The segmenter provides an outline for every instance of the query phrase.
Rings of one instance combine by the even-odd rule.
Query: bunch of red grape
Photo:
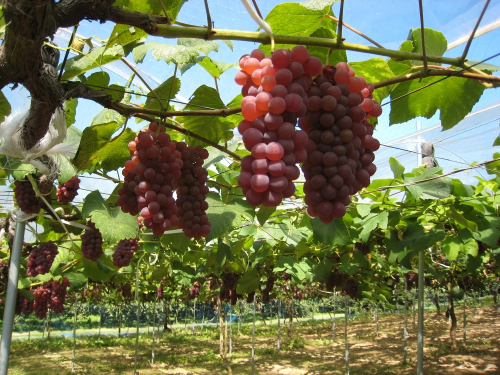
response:
[[[252,303],[254,302],[255,292],[255,291],[248,293],[246,301],[248,303]]]
[[[163,299],[164,296],[163,287],[164,286],[160,285],[157,288],[157,295],[158,299]]]
[[[126,162],[122,173],[125,177],[124,185],[118,192],[120,196],[117,203],[125,213],[129,213],[134,216],[140,213],[143,218],[142,224],[153,231],[156,236],[160,236],[172,226],[176,226],[178,222],[176,215],[177,209],[175,205],[175,200],[172,196],[175,180],[181,176],[180,169],[183,165],[180,152],[176,151],[176,142],[171,140],[169,135],[165,133],[165,127],[152,122],[147,129],[143,129],[128,146],[132,158]]]
[[[342,288],[344,285],[344,274],[335,269],[330,274],[326,282],[326,290],[331,292],[332,291],[336,288]]]
[[[236,289],[236,283],[239,278],[238,274],[232,273],[224,273],[223,286],[220,291],[220,297],[222,301],[231,302],[231,305],[235,305],[238,299],[242,297],[242,294],[237,294]]]
[[[341,294],[344,296],[348,295],[350,297],[354,299],[357,297],[358,293],[358,287],[356,283],[353,279],[349,279],[346,281],[346,285],[342,290]]]
[[[34,247],[30,252],[29,257],[27,263],[27,272],[29,277],[34,277],[40,274],[45,274],[49,271],[58,252],[58,248],[56,244],[48,242],[44,243],[40,243],[40,247]]]
[[[206,213],[209,206],[205,199],[209,191],[206,183],[208,176],[208,172],[203,168],[204,160],[208,158],[208,151],[199,146],[194,147],[190,146],[183,142],[177,142],[176,149],[181,155],[182,160],[181,175],[175,182],[178,187],[177,192],[176,207],[177,205],[178,228],[183,230],[184,234],[189,238],[193,238],[198,240],[202,237],[207,237],[210,232],[211,224]]]
[[[29,180],[20,181],[16,180],[14,183],[15,187],[14,190],[15,198],[19,207],[24,213],[29,214],[38,214],[41,209],[41,200],[37,197],[32,185]]]
[[[72,178],[60,185],[58,187],[56,194],[58,201],[63,204],[67,204],[73,201],[78,194],[79,185],[81,181],[77,176],[73,176]]]
[[[47,312],[49,308],[57,314],[62,313],[64,309],[64,304],[67,293],[67,289],[70,285],[69,280],[65,277],[60,281],[53,281],[45,283],[41,286],[35,289],[33,293],[35,297],[35,301],[33,303],[35,314],[39,319],[45,318]]]
[[[308,206],[307,213],[313,217],[318,216],[323,223],[330,223],[333,219],[343,217],[351,196],[370,184],[370,177],[375,173],[374,152],[380,147],[380,143],[372,137],[373,127],[366,119],[379,116],[382,110],[379,104],[371,99],[374,87],[362,77],[356,76],[354,70],[342,62],[333,67],[326,67],[323,74],[318,76],[307,92],[309,98],[307,115],[300,118],[297,124],[308,133],[310,142],[306,146],[308,155],[302,166],[306,181],[304,185],[305,201]]]
[[[33,302],[27,299],[21,294],[19,290],[18,289],[17,295],[15,313],[18,315],[24,314],[23,315],[27,316],[33,313],[34,309],[33,304]]]
[[[269,276],[266,282],[266,287],[263,289],[262,294],[263,302],[267,303],[268,302],[270,301],[270,292],[272,291],[274,284],[275,280],[273,276]]]
[[[131,285],[129,284],[124,284],[117,288],[122,294],[123,298],[128,299],[132,298],[131,287]]]
[[[113,265],[117,267],[125,267],[129,265],[133,256],[134,252],[138,250],[138,243],[136,237],[131,239],[126,239],[120,240],[113,254]]]
[[[306,115],[308,100],[307,91],[312,82],[312,77],[322,73],[322,63],[318,58],[310,56],[306,48],[302,46],[296,46],[290,51],[286,49],[278,49],[271,56],[266,58],[263,52],[257,49],[249,55],[244,55],[240,60],[241,71],[237,73],[235,79],[238,84],[243,85],[242,92],[244,98],[241,103],[244,120],[239,124],[238,129],[242,135],[244,145],[252,154],[242,159],[241,172],[237,184],[242,188],[249,205],[279,206],[283,198],[291,197],[296,190],[293,181],[299,177],[300,171],[295,164],[306,160],[307,154],[305,147],[308,141],[307,135],[304,131],[294,129],[298,118]]]
[[[189,293],[189,298],[190,300],[194,300],[200,293],[201,282],[194,282],[193,285],[194,286],[190,288]]]
[[[410,271],[405,274],[405,278],[407,283],[407,290],[411,290],[414,286],[418,286],[418,273],[417,273]]]
[[[94,222],[88,221],[86,225],[92,229],[87,229],[81,237],[82,244],[81,248],[83,257],[89,259],[93,261],[97,261],[103,253],[102,246],[103,242],[101,232],[96,228]]]

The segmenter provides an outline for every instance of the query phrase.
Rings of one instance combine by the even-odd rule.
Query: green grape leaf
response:
[[[458,257],[459,253],[464,250],[464,247],[462,242],[459,237],[458,237],[451,236],[446,238],[442,241],[441,246],[443,254],[447,257],[450,262],[454,260]]]
[[[328,1],[308,1],[304,3],[294,3],[288,2],[277,5],[271,10],[265,19],[272,29],[274,34],[281,34],[293,36],[309,36],[319,28],[323,28],[335,31],[338,23],[332,20],[327,16],[332,16],[331,6],[332,2]],[[259,48],[264,51],[266,55],[270,55],[271,50],[269,45],[260,45]],[[277,44],[275,48],[293,48],[294,45],[287,45]]]
[[[390,157],[389,159],[389,163],[395,179],[401,179],[403,178],[403,174],[405,170],[405,168],[398,160],[393,157]]]
[[[348,245],[353,243],[350,233],[343,219],[335,219],[329,224],[325,224],[320,221],[318,216],[311,221],[315,241],[322,243],[327,245],[338,246]]]
[[[158,102],[157,96],[160,99],[163,106],[163,109],[167,110],[168,106],[168,100],[174,98],[179,91],[181,84],[180,80],[178,78],[170,77],[149,93],[148,93],[145,105],[146,108],[151,109],[156,109],[158,110],[162,108]]]
[[[198,64],[204,68],[211,76],[215,78],[219,78],[224,72],[233,67],[235,67],[235,64],[227,63],[216,61],[208,57],[201,57],[201,59],[198,59]]]
[[[258,289],[260,285],[260,276],[255,269],[248,269],[238,281],[236,290],[238,294],[247,294],[252,292]]]
[[[190,240],[184,233],[170,233],[166,232],[160,239],[161,245],[168,249],[175,249],[181,252],[187,252]]]
[[[219,241],[216,254],[215,257],[216,262],[222,267],[225,263],[227,261],[233,261],[234,259],[231,249],[228,245],[222,242],[219,237]]]
[[[261,206],[257,212],[257,214],[256,215],[258,220],[261,225],[265,225],[264,224],[275,211],[276,213],[276,207],[267,207]]]
[[[478,244],[475,240],[471,240],[463,244],[465,253],[472,256],[472,257],[476,257],[478,254],[479,248]]]
[[[130,215],[122,212],[120,207],[116,207],[112,210],[97,190],[92,192],[84,198],[84,203],[82,209],[82,215],[86,218],[91,218],[92,221],[100,231],[104,241],[111,243],[116,243],[122,239],[131,238],[136,238],[139,232],[139,229],[136,217]]]
[[[359,250],[355,250],[352,256],[348,253],[344,254],[341,259],[341,263],[338,270],[346,272],[350,276],[356,273],[359,269],[368,265],[368,262],[366,258]]]
[[[66,123],[67,127],[69,127],[75,123],[76,119],[76,108],[78,104],[78,99],[76,98],[72,98],[74,99],[66,100],[63,105],[65,116]]]
[[[63,183],[67,181],[74,176],[77,175],[77,170],[73,164],[66,156],[60,155],[57,157],[57,161],[59,168],[59,172],[60,172],[57,178],[59,182],[59,183]]]
[[[123,165],[131,157],[128,148],[128,143],[135,138],[135,133],[131,129],[127,128],[118,135],[113,138],[110,137],[120,128],[120,124],[113,122],[108,123],[103,123],[85,128],[83,132],[79,147],[74,159],[74,165],[81,171],[92,171],[101,167],[106,170],[115,170]]]
[[[112,6],[122,9],[149,14],[158,15],[163,15],[162,3],[165,8],[170,19],[175,20],[182,6],[187,0],[161,0],[161,2],[157,0],[117,0]]]
[[[326,280],[329,276],[332,270],[333,264],[327,259],[325,259],[313,267],[312,272],[313,278],[312,276],[312,281],[322,281]]]
[[[496,217],[486,216],[485,217],[476,219],[476,222],[478,226],[478,231],[473,233],[474,238],[479,241],[483,242],[492,248],[498,248],[498,240],[500,236],[500,218]]]
[[[394,73],[388,64],[384,59],[378,57],[359,62],[352,62],[348,65],[355,70],[357,76],[361,76],[365,78],[368,83],[375,83],[395,77]],[[391,86],[387,86],[376,89],[373,93],[373,99],[381,103],[381,101],[389,95],[392,89],[392,84]]]
[[[67,272],[69,273],[64,273],[63,276],[67,278],[71,285],[69,289],[71,291],[77,291],[81,289],[87,282],[88,280],[86,276],[79,272]]]
[[[440,110],[440,116],[441,124],[444,130],[450,129],[464,119],[466,115],[470,113],[473,107],[479,100],[482,95],[485,88],[481,83],[473,80],[456,77],[450,77],[443,80],[443,77],[427,77],[419,81],[418,79],[400,83],[391,91],[391,100],[396,100],[391,103],[390,124],[404,123],[414,118],[419,117],[431,118],[435,114],[437,110]],[[404,97],[402,96],[411,92],[424,86],[436,82],[437,83],[418,91]]]
[[[215,143],[219,143],[233,139],[234,135],[231,130],[237,125],[229,119],[217,116],[180,116],[175,119],[182,123],[186,129],[196,134],[201,134],[209,140]],[[219,94],[215,89],[205,85],[202,85],[196,89],[190,102],[186,105],[185,110],[200,110],[199,106],[217,109],[224,109],[226,107],[220,98]],[[186,143],[193,146],[200,145],[204,145],[204,143],[192,137],[187,137]]]
[[[442,33],[438,31],[428,28],[424,28],[424,32],[425,46],[426,55],[441,56],[446,52],[448,44],[446,39]],[[422,40],[421,35],[421,28],[411,29],[408,38],[408,40],[412,41],[414,47],[412,52],[419,53],[423,52]]]
[[[206,195],[206,200],[209,205],[207,212],[207,215],[211,223],[211,230],[209,236],[205,239],[208,241],[219,237],[233,228],[237,227],[243,223],[243,220],[247,221],[250,220],[252,221],[255,214],[255,209],[242,199],[236,199],[226,203],[222,201],[220,196],[214,193],[210,193]]]
[[[327,61],[327,57],[330,50],[331,49],[327,47],[311,46],[307,46],[309,53],[313,56],[317,57],[326,65]],[[347,56],[345,50],[332,49],[330,56],[328,60],[328,65],[335,65],[339,62],[347,62]],[[328,29],[321,27],[315,31],[309,36],[315,37],[332,39],[336,37],[336,33],[332,29]]]
[[[178,39],[178,45],[173,45],[154,42],[147,43],[134,48],[133,53],[134,60],[141,63],[149,50],[152,50],[152,56],[158,60],[163,59],[168,64],[192,64],[196,63],[200,52],[207,54],[211,51],[218,51],[219,45],[213,41],[205,41],[197,39]]]
[[[382,229],[387,229],[388,219],[388,211],[383,211],[379,213],[372,213],[367,216],[360,224],[362,230],[359,236],[362,242],[366,244],[369,238],[371,233],[377,226]]]
[[[67,81],[90,70],[120,59],[125,55],[125,51],[122,45],[116,45],[106,50],[105,51],[105,46],[95,48],[87,53],[76,56],[67,60],[62,78],[63,81]],[[61,65],[57,68],[60,69]]]
[[[4,94],[0,90],[0,123],[2,123],[5,119],[6,116],[10,115],[11,111],[11,107],[10,104]]]
[[[127,25],[120,24],[116,24],[113,29],[107,42],[105,46],[105,50],[106,50],[116,45],[124,46],[131,43],[136,41],[142,38],[146,38],[148,35],[145,31],[139,28]]]
[[[94,73],[93,73],[89,76],[88,76],[86,81],[85,84],[89,86],[98,90],[102,87],[107,86],[108,86],[110,78],[109,74],[107,72],[99,71]]]
[[[359,214],[362,218],[365,218],[371,211],[371,205],[369,204],[358,203],[356,206],[356,209]]]

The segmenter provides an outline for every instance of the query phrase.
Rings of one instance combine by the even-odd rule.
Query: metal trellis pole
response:
[[[418,346],[417,357],[417,375],[423,375],[423,365],[424,331],[424,265],[425,267],[424,251],[423,250],[419,252],[418,273],[418,331],[417,342]]]
[[[17,294],[17,289],[22,249],[25,231],[25,222],[16,222],[16,228],[10,264],[4,313],[3,319],[2,334],[0,346],[0,375],[7,375],[13,326],[15,313],[15,309]]]

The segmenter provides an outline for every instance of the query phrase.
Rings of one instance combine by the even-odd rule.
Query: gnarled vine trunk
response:
[[[447,286],[448,292],[448,305],[447,312],[446,316],[449,317],[450,321],[450,331],[449,329],[450,334],[451,344],[452,346],[456,346],[456,336],[457,320],[454,309],[454,304],[452,290],[452,283],[448,282]]]

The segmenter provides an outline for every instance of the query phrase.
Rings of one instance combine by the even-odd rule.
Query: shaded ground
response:
[[[286,338],[286,329],[282,326],[282,351],[276,351],[276,319],[271,326],[257,325],[255,370],[257,374],[345,374],[344,319],[337,319],[336,341],[332,344],[332,321],[312,321],[294,324],[291,339]],[[467,310],[467,346],[463,347],[462,311],[457,309],[458,326],[457,331],[458,347],[450,348],[448,320],[442,316],[438,317],[432,312],[426,312],[425,327],[425,374],[500,374],[500,314],[495,313],[493,306],[478,310],[477,316],[473,317],[473,309]],[[349,321],[348,332],[350,368],[350,374],[414,374],[416,363],[416,330],[413,326],[413,318],[409,315],[408,330],[408,364],[403,366],[403,315],[380,316],[378,338],[376,334],[376,324],[370,316],[360,317]],[[194,336],[191,331],[178,330],[171,334],[162,335],[155,345],[155,364],[151,367],[151,335],[141,335],[139,342],[138,361],[138,371],[141,375],[160,374],[221,374],[225,372],[218,354],[219,337],[216,329],[206,329],[200,334],[199,329]],[[76,354],[76,374],[114,374],[133,373],[135,337],[107,337],[101,338],[78,338]],[[40,340],[25,341],[21,340],[13,343],[9,374],[71,374],[72,339],[57,338],[48,343]],[[251,370],[251,326],[245,324],[238,333],[237,325],[233,323],[233,347],[231,359],[232,374],[249,374]]]

